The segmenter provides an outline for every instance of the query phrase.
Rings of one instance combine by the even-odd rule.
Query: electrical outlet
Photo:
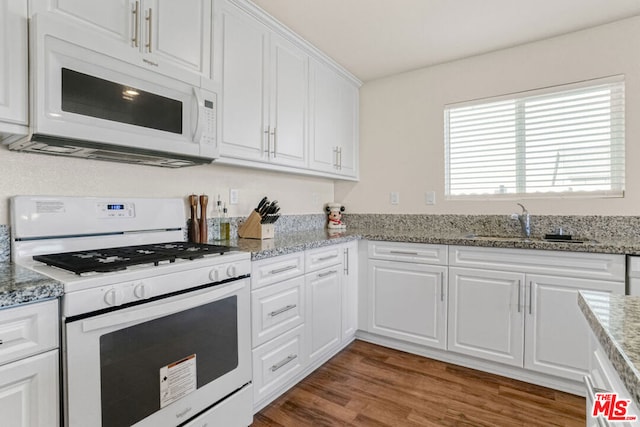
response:
[[[391,192],[390,195],[390,203],[393,205],[398,205],[400,201],[400,199],[399,192]]]
[[[425,201],[426,205],[435,205],[436,203],[436,198],[435,191],[429,191],[425,193]]]
[[[229,203],[230,205],[234,205],[238,204],[239,195],[239,191],[236,189],[230,189],[229,196]]]

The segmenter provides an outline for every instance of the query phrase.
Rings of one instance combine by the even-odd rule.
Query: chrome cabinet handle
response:
[[[334,165],[333,163],[334,169],[338,169],[338,148],[337,146],[333,148],[334,156]]]
[[[342,168],[342,147],[338,147],[338,170],[341,170]]]
[[[292,354],[283,360],[271,366],[271,371],[274,372],[278,370],[289,363],[297,358],[297,355],[293,354]]]
[[[583,381],[587,390],[587,404],[589,401],[589,397],[595,398],[596,393],[611,393],[610,391],[600,388],[594,386],[590,376],[587,375],[583,377]],[[600,416],[599,415],[596,419],[599,426],[602,427],[608,427],[611,425],[607,421]]]
[[[445,301],[444,300],[444,274],[440,274],[441,282],[441,302]]]
[[[1,338],[0,340],[0,345],[4,344],[3,343],[3,341]]]
[[[532,312],[532,306],[533,302],[532,297],[532,290],[533,286],[532,281],[529,281],[529,313],[531,316]]]
[[[136,1],[131,12],[133,21],[132,26],[133,32],[133,36],[131,40],[134,47],[139,47],[139,1]]]
[[[147,29],[148,27],[147,35],[148,37],[147,42],[145,46],[147,49],[148,53],[152,53],[152,10],[153,9],[149,8],[145,19],[147,23]]]
[[[270,126],[267,126],[266,131],[265,129],[264,133],[266,136],[267,147],[265,151],[268,155],[269,157],[271,150],[271,141],[270,134],[271,136]]]
[[[273,311],[269,313],[269,316],[274,317],[280,314],[284,313],[297,307],[297,305],[295,304],[290,304],[280,309]]]
[[[343,261],[344,265],[343,267],[343,271],[345,275],[349,275],[349,249],[344,249],[343,256]]]
[[[337,254],[333,255],[330,255],[322,257],[317,258],[316,261],[316,262],[320,262],[325,261],[334,258],[338,257],[337,256]]]
[[[276,158],[277,148],[277,127],[274,127],[272,133],[271,131],[271,135],[273,138],[273,157]]]
[[[323,272],[325,273],[320,273],[318,274],[318,278],[321,278],[326,277],[332,274],[336,274],[338,272],[335,270],[330,270],[332,271]]]
[[[396,251],[392,250],[388,253],[392,254],[401,255],[409,255],[416,256],[420,255],[416,252],[402,251]]]
[[[298,266],[295,265],[291,265],[277,269],[272,270],[268,273],[271,274],[277,274],[294,269]]]
[[[517,301],[517,305],[518,309],[517,310],[519,314],[521,311],[521,303],[520,305],[521,299],[521,281],[519,280],[517,282],[518,292]]]

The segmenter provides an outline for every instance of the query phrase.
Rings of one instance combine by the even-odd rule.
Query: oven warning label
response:
[[[176,401],[190,393],[196,390],[197,386],[196,375],[196,353],[165,366],[161,367],[159,372],[160,376],[160,407],[162,408]]]

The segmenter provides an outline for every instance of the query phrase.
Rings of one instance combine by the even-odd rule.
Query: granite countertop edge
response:
[[[64,291],[63,284],[55,280],[12,263],[8,262],[4,263],[0,263],[0,309],[12,308],[25,304],[43,301],[56,298],[62,296]]]
[[[588,323],[604,350],[612,365],[617,372],[623,383],[637,406],[640,407],[640,374],[627,354],[621,347],[621,344],[611,335],[607,329],[601,322],[588,301],[589,292],[580,291],[578,297],[578,304]],[[638,329],[637,333],[640,334],[640,323],[637,323]],[[619,297],[624,298],[624,296]]]

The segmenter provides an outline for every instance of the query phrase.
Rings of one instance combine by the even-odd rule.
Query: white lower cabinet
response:
[[[342,266],[338,264],[306,275],[305,279],[307,307],[306,319],[310,362],[313,362],[341,344],[341,301],[342,291],[341,287],[342,279]]]
[[[0,425],[9,427],[48,427],[60,425],[59,396],[58,304],[56,300],[0,310]]]
[[[446,349],[446,328],[447,316],[446,305],[447,267],[403,262],[378,260],[369,260],[369,288],[370,306],[369,331],[377,334],[436,348]]]
[[[521,300],[524,274],[511,272],[458,268],[450,267],[449,272],[449,304],[448,349],[464,354],[511,365],[522,366],[524,332]]]
[[[353,339],[357,328],[358,241],[338,244],[252,262],[252,327],[254,412],[261,409],[335,354]]]
[[[624,294],[624,255],[466,247],[450,247],[450,266],[448,350],[482,359],[524,368],[530,371],[580,383],[588,368],[588,345],[589,329],[577,304],[578,290],[592,290]],[[483,265],[491,266],[486,268],[477,268]]]

